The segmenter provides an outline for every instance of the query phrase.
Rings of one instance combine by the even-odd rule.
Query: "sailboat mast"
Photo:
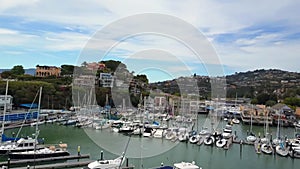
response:
[[[5,98],[4,101],[5,99],[4,103],[4,107],[3,118],[2,127],[1,134],[1,138],[0,142],[2,142],[2,136],[4,133],[4,129],[5,119],[7,107],[7,102],[8,88],[8,81],[7,79],[6,83],[7,81],[6,86]]]
[[[37,140],[39,130],[38,132],[39,118],[39,117],[41,106],[40,107],[41,103],[42,91],[42,87],[40,87],[39,98],[38,106],[37,121],[35,133],[35,140]]]

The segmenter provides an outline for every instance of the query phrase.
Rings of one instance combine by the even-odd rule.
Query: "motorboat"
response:
[[[201,167],[197,166],[194,161],[193,162],[189,163],[191,162],[187,162],[175,163],[174,165],[174,169],[201,169]]]
[[[193,162],[189,163],[191,162],[185,162],[175,163],[174,166],[165,166],[155,167],[155,169],[202,169],[202,168],[196,165],[194,161]]]
[[[27,138],[20,138],[17,142],[13,142],[9,141],[4,143],[0,146],[0,154],[5,154],[9,152],[15,152],[28,151],[36,149],[34,148],[39,149],[44,147],[44,146],[39,144],[37,140],[33,138],[29,137],[25,137]]]
[[[9,158],[12,159],[29,159],[46,158],[53,157],[68,156],[71,154],[66,150],[67,146],[66,144],[59,144],[59,147],[51,146],[40,149],[28,151],[18,152],[13,152],[9,153]]]
[[[117,169],[121,167],[125,160],[125,157],[123,155],[115,159],[111,160],[97,160],[93,162],[89,163],[87,167],[84,167],[84,169]]]

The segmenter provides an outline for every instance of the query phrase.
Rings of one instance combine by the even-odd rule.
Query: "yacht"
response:
[[[13,152],[28,151],[36,149],[39,149],[45,147],[42,145],[38,144],[38,141],[36,139],[29,137],[25,138],[21,138],[16,142],[10,142],[10,141],[3,143],[0,147],[0,154],[5,154],[9,152]]]
[[[59,144],[59,147],[56,148],[55,146],[46,147],[44,148],[35,150],[18,152],[13,152],[9,153],[9,158],[12,159],[28,159],[45,158],[54,157],[65,156],[69,156],[70,154],[66,149],[67,145],[65,144]]]

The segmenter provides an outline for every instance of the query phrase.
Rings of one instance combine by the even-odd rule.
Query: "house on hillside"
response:
[[[99,86],[102,87],[113,87],[114,81],[114,76],[112,74],[108,73],[100,73],[99,82]]]
[[[53,76],[60,77],[61,75],[61,68],[54,66],[43,66],[37,65],[36,67],[36,71],[35,76],[38,77],[44,77]]]

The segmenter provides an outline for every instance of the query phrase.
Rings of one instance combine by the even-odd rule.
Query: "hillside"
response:
[[[300,94],[300,73],[284,71],[283,70],[271,69],[267,70],[261,69],[259,70],[236,73],[235,74],[226,76],[227,90],[227,97],[232,98],[239,97],[243,97],[255,99],[259,98],[260,100],[260,95],[264,95],[263,103],[269,100],[276,101],[281,100],[290,97],[295,97]],[[192,78],[196,78],[198,83],[199,93],[201,93],[201,98],[209,98],[210,92],[210,78],[206,76],[192,76],[188,77],[182,77],[175,79],[167,81],[154,83],[150,84],[152,89],[159,89],[167,93],[175,94],[179,94],[179,90],[177,84],[178,81],[182,81],[179,79],[184,79],[187,81]]]

